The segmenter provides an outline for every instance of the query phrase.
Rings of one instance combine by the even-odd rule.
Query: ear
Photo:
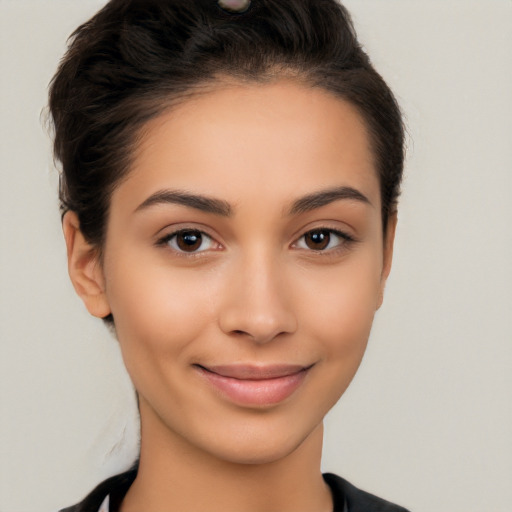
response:
[[[105,292],[105,282],[98,249],[93,246],[86,241],[80,229],[79,221],[75,212],[67,211],[63,218],[63,230],[67,248],[68,266],[69,275],[76,292],[80,296],[89,312],[94,316],[101,318],[108,316],[111,312]]]
[[[380,288],[379,301],[378,299],[377,310],[381,307],[383,302],[385,285],[391,270],[393,255],[394,242],[397,222],[397,213],[393,212],[389,217],[387,224],[386,234],[383,243],[383,265],[381,275]]]

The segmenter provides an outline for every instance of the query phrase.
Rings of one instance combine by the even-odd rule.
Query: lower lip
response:
[[[223,376],[198,367],[200,373],[216,391],[233,402],[241,405],[250,406],[266,406],[275,405],[283,401],[294,393],[302,384],[306,376],[308,369],[286,376],[274,378],[258,380],[242,380]]]

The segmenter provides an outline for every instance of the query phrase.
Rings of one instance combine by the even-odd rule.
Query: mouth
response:
[[[313,365],[305,366],[284,364],[286,365],[269,365],[265,366],[247,365],[220,365],[212,366],[194,365],[199,374],[207,381],[208,385],[223,397],[236,404],[246,406],[266,406],[275,405],[287,399],[301,386]]]

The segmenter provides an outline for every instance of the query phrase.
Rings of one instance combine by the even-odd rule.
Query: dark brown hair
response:
[[[60,199],[62,212],[71,210],[77,213],[83,234],[89,242],[101,248],[103,243],[111,193],[129,169],[138,134],[144,123],[201,86],[214,82],[222,76],[244,81],[262,82],[290,76],[313,87],[320,87],[351,103],[358,109],[368,128],[381,188],[383,226],[385,231],[389,214],[395,210],[403,168],[404,152],[404,132],[400,111],[391,91],[372,65],[359,44],[348,12],[335,0],[253,0],[244,12],[229,12],[220,8],[216,0],[113,0],[72,34],[69,47],[50,86],[49,105],[55,132],[54,155],[61,163]]]

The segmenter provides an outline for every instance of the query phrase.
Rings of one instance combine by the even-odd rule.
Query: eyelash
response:
[[[202,256],[202,253],[210,249],[210,247],[197,251],[189,252],[182,250],[178,247],[173,247],[170,245],[173,240],[177,239],[178,235],[187,233],[200,235],[203,241],[206,239],[210,241],[210,243],[220,245],[215,242],[212,236],[209,235],[205,232],[199,229],[189,228],[184,228],[167,234],[158,240],[157,243],[158,246],[162,246],[170,248],[174,253],[181,257],[197,257]]]
[[[356,239],[345,232],[327,227],[317,227],[302,234],[291,246],[296,247],[306,236],[317,233],[327,233],[330,237],[334,236],[339,239],[338,244],[334,247],[321,249],[299,248],[316,255],[331,255],[348,248],[351,245],[356,242]],[[188,228],[184,228],[167,234],[158,240],[156,245],[159,246],[169,247],[173,252],[181,257],[189,257],[187,258],[201,257],[203,253],[208,251],[211,247],[197,251],[193,251],[189,252],[182,250],[178,247],[171,247],[170,242],[178,237],[178,235],[187,233],[200,235],[204,241],[205,237],[212,244],[220,245],[207,233],[198,229]],[[328,241],[330,245],[331,240]]]
[[[316,255],[331,255],[348,248],[352,244],[356,242],[355,238],[345,232],[331,228],[325,227],[319,227],[306,231],[293,245],[295,246],[309,235],[317,233],[327,233],[330,238],[328,244],[330,246],[332,235],[339,239],[337,244],[335,247],[320,249],[303,248],[303,249]]]

